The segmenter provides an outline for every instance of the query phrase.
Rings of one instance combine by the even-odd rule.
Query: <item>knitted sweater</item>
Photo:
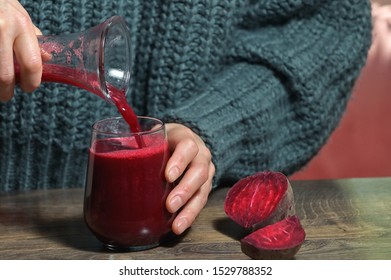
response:
[[[58,34],[81,31],[95,25],[114,15],[124,16],[130,29],[133,50],[131,92],[127,98],[137,114],[158,117],[167,122],[183,123],[202,137],[211,150],[216,169],[215,185],[227,180],[235,180],[261,170],[277,170],[289,175],[303,167],[320,149],[339,122],[350,96],[355,81],[365,61],[371,38],[371,21],[369,0],[280,0],[258,1],[239,0],[225,1],[201,0],[146,1],[134,0],[51,0],[22,0],[21,3],[44,34]],[[46,83],[30,95],[17,90],[12,101],[0,105],[0,190],[72,187],[80,187],[84,185],[91,126],[98,119],[119,115],[116,108],[95,95],[78,88],[61,84]]]

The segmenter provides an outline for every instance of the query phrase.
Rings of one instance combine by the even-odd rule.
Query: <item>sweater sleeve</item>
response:
[[[261,170],[277,170],[289,175],[303,167],[319,150],[338,124],[347,104],[355,81],[364,65],[371,39],[371,21],[369,1],[362,0],[294,1],[271,0],[273,1],[260,1],[247,8],[240,11],[236,28],[232,34],[221,70],[205,86],[202,91],[188,102],[166,112],[166,120],[186,124],[200,134],[211,149],[216,169],[215,185],[225,180],[235,180]]]

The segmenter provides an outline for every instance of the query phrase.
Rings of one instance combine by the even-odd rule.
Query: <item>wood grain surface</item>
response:
[[[241,252],[239,240],[245,232],[225,215],[223,205],[227,188],[219,188],[211,194],[207,205],[191,228],[180,236],[171,236],[159,247],[141,252],[114,252],[106,250],[88,230],[83,219],[83,189],[40,190],[0,194],[0,259],[131,259],[249,259]],[[295,259],[319,259],[323,260],[358,259],[368,260],[391,259],[391,178],[369,178],[367,179],[353,179],[310,181],[291,181],[295,197],[297,212],[306,231],[306,239]]]

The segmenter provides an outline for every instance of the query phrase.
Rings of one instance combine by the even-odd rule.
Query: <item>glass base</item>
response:
[[[136,246],[118,246],[109,244],[105,244],[106,248],[107,248],[112,251],[121,252],[132,252],[146,250],[154,248],[159,246],[161,244],[159,243],[154,243],[152,244]]]

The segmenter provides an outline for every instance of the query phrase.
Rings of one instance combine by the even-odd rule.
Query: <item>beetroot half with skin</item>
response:
[[[252,230],[256,229],[281,220],[290,215],[295,215],[293,192],[289,182],[286,176],[279,172],[259,172],[238,181],[228,192],[225,200],[224,209],[228,217],[243,227]]]
[[[285,175],[279,172],[260,172],[244,178],[239,181],[228,191],[224,205],[225,213],[235,222],[250,231],[251,233],[241,240],[241,246],[243,253],[255,259],[291,259],[297,253],[305,239],[305,232],[295,212],[293,192],[289,181]]]
[[[305,239],[305,232],[297,216],[290,216],[278,222],[259,229],[248,235],[241,240],[241,249],[245,254],[254,259],[292,259],[299,250]]]

